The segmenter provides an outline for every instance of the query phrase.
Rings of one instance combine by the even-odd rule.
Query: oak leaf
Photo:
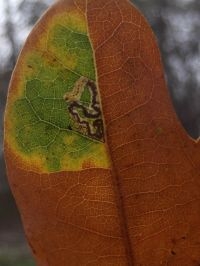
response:
[[[177,118],[167,92],[159,51],[153,34],[148,24],[136,8],[128,0],[62,0],[53,5],[37,24],[28,38],[20,56],[11,80],[5,118],[5,151],[9,181],[20,211],[27,237],[39,266],[112,265],[144,265],[148,266],[167,265],[193,266],[200,264],[200,156],[199,142],[192,139],[187,135]]]

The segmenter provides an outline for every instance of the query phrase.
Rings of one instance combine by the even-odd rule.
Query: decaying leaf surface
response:
[[[23,219],[26,234],[38,264],[42,266],[89,265],[153,265],[181,265],[194,266],[200,264],[200,166],[199,143],[189,138],[179,123],[170,102],[165,83],[158,49],[152,32],[141,14],[126,0],[63,0],[55,4],[43,17],[32,32],[22,51],[11,81],[5,119],[5,150],[9,180]]]

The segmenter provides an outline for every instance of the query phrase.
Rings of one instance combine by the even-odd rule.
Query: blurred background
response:
[[[132,0],[147,18],[153,29],[157,37],[163,60],[169,90],[176,111],[183,125],[190,136],[196,139],[200,136],[200,0]],[[0,266],[31,266],[35,265],[32,259],[30,251],[26,243],[18,212],[12,196],[9,189],[6,176],[3,149],[3,116],[5,105],[8,86],[12,71],[21,48],[28,34],[37,20],[40,16],[54,0],[0,0]]]

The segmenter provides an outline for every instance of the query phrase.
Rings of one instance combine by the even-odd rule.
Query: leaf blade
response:
[[[193,265],[200,259],[199,248],[199,176],[198,172],[200,160],[197,143],[193,142],[185,133],[176,117],[167,92],[159,53],[154,35],[141,14],[126,1],[92,1],[78,1],[61,1],[48,11],[31,35],[22,53],[11,84],[6,115],[6,130],[5,149],[10,183],[22,215],[27,235],[39,265],[114,265],[167,265]],[[62,106],[59,101],[52,104],[55,88],[62,86],[44,86],[51,80],[56,78],[60,72],[59,85],[63,81],[70,86],[68,91],[64,90],[57,97],[70,104],[69,99],[81,100],[85,108],[78,106],[76,111],[81,119],[87,111],[93,118],[100,115],[95,106],[99,100],[103,106],[101,110],[106,131],[106,140],[95,141],[92,137],[94,128],[90,128],[90,138],[86,139],[82,131],[73,124],[65,140],[71,151],[70,156],[64,158],[61,165],[60,139],[54,149],[54,162],[50,161],[49,167],[40,167],[46,164],[45,159],[37,154],[28,154],[25,159],[16,148],[15,141],[9,134],[16,135],[10,122],[14,114],[10,112],[16,99],[23,98],[25,94],[30,102],[34,100],[39,93],[45,97],[47,89],[49,94],[46,100],[46,113],[41,110],[42,102],[33,106],[37,111],[27,115],[25,106],[13,113],[23,113],[28,121],[32,126],[31,132],[35,134],[31,141],[33,148],[47,145],[52,139],[57,138],[61,113],[55,117],[50,115],[53,104],[58,109]],[[98,81],[97,86],[100,92],[91,112],[92,103],[88,105],[95,93],[91,87],[84,88],[86,84],[94,82],[94,73]],[[84,54],[81,51],[77,57],[70,53],[65,57],[65,45],[71,49],[79,47],[88,51]],[[39,131],[34,129],[35,117],[42,116],[48,126],[44,131],[42,123]],[[56,23],[56,38],[47,38],[49,31],[45,26]],[[84,140],[78,141],[71,147],[76,129]],[[26,87],[20,77],[20,73],[29,78]],[[76,35],[88,31],[81,43]],[[36,74],[44,83],[35,85]],[[23,135],[29,137],[30,128],[25,128]],[[32,50],[32,57],[27,59],[27,49]],[[88,148],[87,141],[94,143],[92,150]],[[74,77],[70,80],[65,77],[70,74]],[[66,123],[74,118],[67,116]],[[94,62],[93,71],[88,70]],[[52,20],[52,16],[63,18]],[[23,60],[26,60],[27,68],[24,67]],[[92,50],[88,50],[88,40]],[[89,125],[95,121],[88,119]],[[81,149],[86,153],[81,157]],[[78,153],[73,159],[73,151]],[[67,30],[63,23],[68,25]],[[85,67],[83,61],[88,63]],[[15,86],[16,81],[20,86]]]

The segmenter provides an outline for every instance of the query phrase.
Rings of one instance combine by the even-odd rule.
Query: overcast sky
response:
[[[17,44],[22,44],[31,30],[31,26],[27,26],[26,22],[25,24],[24,22],[26,18],[20,11],[19,13],[18,7],[22,0],[9,0],[11,17],[12,17],[12,23],[14,24],[15,28],[15,39]],[[7,38],[5,28],[4,26],[6,22],[6,15],[5,17],[6,10],[7,0],[0,0],[0,67],[4,63],[9,56],[11,52],[11,49],[10,44]],[[52,0],[44,0],[42,1],[48,5],[49,5],[54,1]],[[29,0],[29,2],[35,2],[35,0]]]

